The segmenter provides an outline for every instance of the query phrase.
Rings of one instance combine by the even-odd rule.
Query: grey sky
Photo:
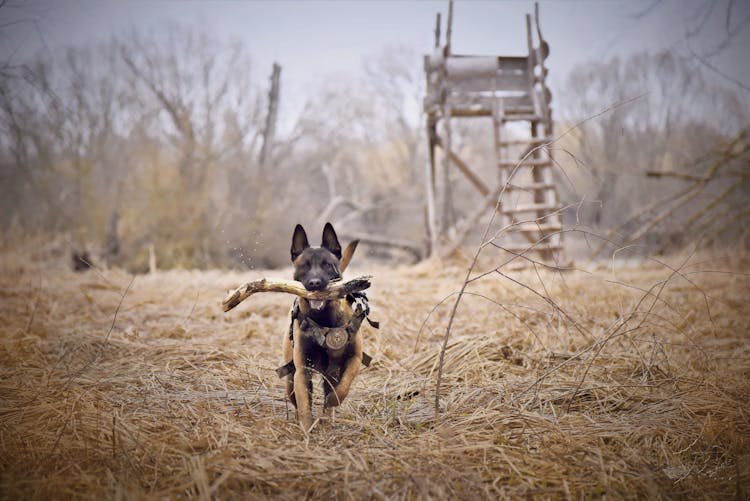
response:
[[[60,46],[86,44],[126,32],[133,26],[144,28],[158,27],[166,20],[201,28],[218,36],[242,40],[252,56],[256,78],[265,79],[274,60],[283,64],[284,99],[293,99],[326,78],[356,74],[367,57],[375,56],[385,47],[406,47],[420,54],[432,49],[435,12],[447,12],[447,1],[336,1],[314,2],[283,1],[275,2],[197,2],[193,1],[127,2],[10,0],[0,10],[0,24],[21,20],[35,21],[12,24],[1,30],[0,52],[6,61],[19,62],[36,51]],[[708,54],[728,35],[726,20],[727,1],[686,0],[649,2],[558,1],[540,3],[542,30],[552,49],[549,61],[551,84],[554,91],[575,64],[643,50],[656,51],[665,47]],[[533,2],[487,1],[456,1],[453,52],[485,54],[522,54],[525,50],[524,13],[533,11]],[[750,87],[750,29],[743,29],[732,39],[729,47],[709,59],[710,63],[731,78]],[[750,1],[733,1],[729,29],[748,20]],[[697,27],[701,28],[697,37],[689,34]]]

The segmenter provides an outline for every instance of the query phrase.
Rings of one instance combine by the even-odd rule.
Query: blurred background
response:
[[[426,256],[424,176],[428,153],[422,104],[425,87],[422,57],[433,50],[435,12],[447,12],[447,2],[52,2],[5,0],[0,3],[0,227],[3,248],[28,245],[68,263],[73,252],[99,265],[117,266],[138,272],[154,268],[271,268],[287,265],[292,228],[299,222],[306,225],[316,244],[324,221],[331,220],[341,236],[373,234],[405,245],[365,248],[372,258],[409,262]],[[750,242],[748,201],[750,166],[750,2],[730,0],[642,1],[638,2],[540,2],[540,24],[551,49],[547,64],[557,133],[568,131],[553,147],[559,167],[555,174],[563,204],[575,205],[565,216],[567,225],[606,235],[621,244],[637,243],[653,251],[669,251],[690,244],[745,248]],[[534,11],[530,2],[458,2],[454,6],[453,49],[456,53],[523,55],[526,49],[524,14]],[[483,177],[496,178],[491,137],[477,123],[454,128],[454,147]],[[459,173],[454,173],[455,212],[466,215],[478,204]],[[570,246],[575,258],[592,248]]]

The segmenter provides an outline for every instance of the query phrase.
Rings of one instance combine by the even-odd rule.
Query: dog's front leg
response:
[[[361,336],[358,334],[355,340],[354,353],[352,357],[348,360],[338,383],[326,397],[323,410],[328,411],[331,407],[335,407],[341,404],[348,394],[352,383],[354,379],[358,374],[362,360]]]
[[[306,368],[306,363],[302,347],[303,347],[302,332],[299,328],[298,322],[295,320],[293,360],[295,365],[294,384],[294,396],[297,406],[297,411],[299,422],[302,427],[306,432],[310,430],[313,421],[311,412],[312,400],[312,375],[310,370]]]
[[[290,361],[293,361],[294,356],[294,352],[292,339],[285,335],[282,344],[283,358],[282,360],[285,365]],[[287,397],[296,409],[297,404],[294,392],[294,374],[291,374],[285,377],[285,382]]]
[[[305,370],[304,366],[296,369],[294,380],[294,394],[297,405],[297,410],[299,422],[304,431],[309,431],[312,425],[312,421],[311,404],[312,396],[310,391],[311,387],[311,376],[309,371]]]
[[[356,355],[348,360],[340,381],[328,395],[327,395],[324,406],[324,410],[340,405],[348,394],[351,384],[358,373],[362,358]]]

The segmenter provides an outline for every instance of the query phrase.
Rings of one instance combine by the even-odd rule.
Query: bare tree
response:
[[[390,48],[366,62],[359,78],[326,84],[306,108],[299,125],[305,138],[301,151],[306,151],[310,160],[306,168],[326,180],[318,189],[317,197],[327,201],[319,207],[321,218],[329,217],[343,228],[342,233],[365,238],[379,247],[392,243],[401,248],[419,247],[423,238],[421,163],[424,159],[423,134],[419,118],[422,78],[417,55],[401,49]]]
[[[179,168],[188,189],[194,189],[205,181],[210,163],[218,160],[232,148],[242,144],[252,132],[257,132],[261,109],[257,97],[248,99],[246,92],[251,87],[249,79],[249,58],[240,44],[224,44],[206,35],[176,26],[171,26],[156,36],[133,33],[129,40],[117,42],[118,52],[128,72],[130,99],[142,107],[151,126],[160,125],[156,130],[163,131],[165,140],[174,147],[178,156]],[[234,144],[221,144],[220,118],[232,112],[236,135]],[[253,150],[258,134],[249,138],[253,143],[248,147]]]
[[[99,242],[99,247],[112,247],[115,240],[126,265],[137,268],[145,266],[147,245],[154,244],[157,257],[167,266],[177,264],[203,265],[221,260],[227,249],[217,244],[216,231],[238,197],[252,200],[260,183],[247,183],[257,172],[252,158],[256,158],[263,100],[250,83],[249,58],[240,45],[224,43],[186,29],[172,27],[153,35],[134,33],[131,37],[88,49],[69,48],[38,57],[28,63],[22,78],[3,75],[0,89],[0,172],[9,196],[1,198],[5,210],[0,221],[5,227],[11,224],[41,232],[73,231],[75,246],[80,242]],[[242,207],[252,213],[254,207]]]
[[[250,201],[259,197],[248,197],[249,181],[258,169],[253,159],[257,157],[263,110],[260,94],[253,86],[250,79],[250,60],[242,45],[215,40],[207,35],[176,26],[170,26],[156,34],[132,33],[128,39],[117,41],[117,52],[123,64],[125,80],[128,84],[125,98],[137,113],[143,141],[151,143],[153,156],[168,155],[168,161],[176,165],[176,186],[166,186],[152,193],[153,202],[165,195],[170,198],[169,206],[163,205],[157,213],[164,218],[154,218],[152,225],[137,238],[141,247],[147,239],[157,240],[156,253],[163,252],[170,242],[184,242],[182,249],[176,249],[174,258],[207,264],[221,260],[222,250],[214,244],[216,227],[225,228],[232,216],[236,216],[227,200],[242,198]],[[255,207],[243,206],[244,210],[252,214]],[[179,238],[172,234],[180,231]]]
[[[104,176],[113,181],[112,177],[103,175],[104,166],[113,160],[114,146],[115,87],[104,59],[94,51],[68,49],[58,58],[39,59],[29,65],[22,78],[5,78],[0,93],[0,125],[8,134],[2,144],[2,155],[6,180],[16,188],[11,191],[18,197],[8,209],[18,219],[41,230],[66,230],[97,226],[104,202],[112,197],[114,191],[99,183]]]
[[[605,63],[593,63],[573,68],[561,98],[562,116],[572,122],[617,102],[638,98],[608,114],[583,124],[561,146],[571,154],[566,172],[572,183],[562,182],[568,189],[566,197],[571,201],[584,199],[602,202],[600,209],[583,213],[584,222],[607,228],[620,225],[654,201],[663,198],[674,187],[674,183],[660,184],[647,180],[645,173],[650,170],[672,169],[676,166],[690,166],[713,149],[717,142],[736,133],[748,120],[742,101],[730,90],[708,83],[693,61],[665,51],[658,54],[638,54],[625,60],[615,59]]]

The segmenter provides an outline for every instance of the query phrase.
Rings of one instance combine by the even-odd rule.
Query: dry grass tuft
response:
[[[458,311],[445,358],[440,413],[436,420],[433,408],[437,362],[451,301],[440,302],[460,287],[465,268],[431,262],[403,269],[361,269],[376,276],[370,295],[374,318],[383,322],[380,332],[365,326],[365,347],[376,361],[361,374],[332,424],[318,423],[308,437],[300,431],[273,370],[278,366],[289,300],[285,295],[258,295],[226,315],[219,305],[226,291],[263,273],[169,271],[137,277],[124,295],[133,277],[117,270],[72,274],[5,254],[0,262],[0,408],[0,495],[5,498],[140,497],[416,498],[581,497],[747,497],[750,492],[750,329],[750,258],[692,257],[678,272],[655,262],[629,266],[595,266],[561,275],[539,268],[496,273],[470,285]]]

